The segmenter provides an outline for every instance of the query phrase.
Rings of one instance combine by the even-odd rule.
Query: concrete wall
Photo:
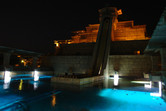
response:
[[[80,74],[78,73],[85,74],[88,69],[90,66],[90,62],[92,57],[90,56],[46,56],[48,57],[44,57],[42,61],[43,61],[42,65],[44,65],[46,67],[53,67],[54,71],[54,75],[55,74],[59,75],[60,74],[64,75],[66,73],[71,74],[73,73]]]

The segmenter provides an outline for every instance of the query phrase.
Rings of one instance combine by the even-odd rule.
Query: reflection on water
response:
[[[112,79],[106,79],[97,83],[89,84],[81,86],[68,85],[64,84],[65,85],[54,83],[50,83],[50,79],[43,79],[37,82],[35,82],[32,80],[24,80],[24,82],[22,78],[22,80],[12,81],[10,84],[10,92],[8,93],[15,93],[15,94],[20,96],[28,108],[28,111],[89,111],[110,111],[127,110],[129,111],[134,110],[135,106],[137,106],[138,110],[142,110],[144,111],[144,109],[149,110],[155,109],[157,111],[157,108],[161,109],[165,109],[166,108],[165,103],[158,98],[154,99],[149,94],[153,88],[152,89],[146,89],[144,88],[144,84],[138,84],[139,87],[136,87],[136,83],[131,83],[130,81],[123,79],[119,79],[119,84],[118,86],[114,86],[114,80]],[[153,103],[152,105],[156,103],[158,105],[151,106],[151,102]],[[147,99],[146,103],[143,103],[144,97],[146,101]],[[9,97],[6,92],[4,92],[9,98],[7,99],[10,99],[10,95]],[[56,94],[59,90],[61,93]],[[136,91],[140,90],[143,92],[138,92]],[[126,91],[128,90],[135,90],[133,91]],[[149,90],[149,93],[145,91]],[[0,96],[3,97],[2,93]],[[121,90],[124,89],[126,90]],[[149,102],[150,104],[147,103]],[[159,104],[161,103],[162,105]],[[157,107],[156,109],[154,108]]]
[[[21,78],[18,90],[22,90],[23,85],[21,84],[23,84],[23,80]]]
[[[10,85],[10,83],[4,83],[3,85],[3,89],[8,89]]]
[[[55,107],[56,103],[56,95],[52,95],[52,102],[51,102],[53,107]]]
[[[38,84],[38,82],[34,82],[33,84],[34,88],[35,91],[38,87],[39,82]]]

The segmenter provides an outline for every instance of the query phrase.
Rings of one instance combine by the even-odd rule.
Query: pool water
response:
[[[4,85],[2,81],[0,84],[0,110],[5,111],[141,111],[139,110],[146,111],[165,111],[166,107],[166,104],[163,99],[159,97],[155,97],[150,95],[151,92],[157,92],[158,88],[154,88],[150,89],[144,88],[144,85],[136,84],[132,84],[126,80],[119,80],[120,83],[118,87],[113,87],[113,80],[105,80],[98,83],[95,83],[82,86],[81,87],[70,85],[51,83],[49,78],[45,79],[42,79],[38,82],[34,82],[31,80],[15,80],[11,81],[8,89],[4,89]]]

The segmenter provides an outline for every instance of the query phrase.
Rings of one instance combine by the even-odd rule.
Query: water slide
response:
[[[90,75],[99,75],[104,73],[104,69],[105,69],[107,64],[110,50],[110,47],[111,39],[113,35],[112,30],[113,32],[113,27],[116,22],[118,14],[117,9],[114,7],[107,7],[99,10],[100,16],[100,25],[98,33],[97,39],[94,50],[92,58],[92,61],[91,66],[89,72]]]

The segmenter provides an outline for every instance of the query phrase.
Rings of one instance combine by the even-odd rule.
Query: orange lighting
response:
[[[26,59],[22,59],[21,62],[22,63],[23,63],[25,67],[27,64]]]
[[[138,54],[136,55],[140,55],[140,51],[135,52]]]
[[[16,56],[19,58],[22,56],[18,55]]]
[[[134,21],[116,21],[118,22],[114,23],[114,27],[117,27],[113,29],[113,33],[114,33],[111,39],[113,40],[111,41],[123,41],[140,40],[148,40],[151,38],[147,38],[145,35],[146,29],[146,25],[134,25]],[[97,37],[99,29],[100,24],[89,24],[86,28],[85,30],[74,31],[72,32],[73,34],[69,40],[55,40],[54,43],[59,49],[60,45],[61,44],[70,44],[87,43],[92,43],[96,42]],[[120,10],[118,10],[117,14],[122,14],[122,11]]]
[[[56,103],[56,96],[54,95],[52,95],[52,106],[54,107]]]
[[[56,43],[56,47],[59,47],[59,43]]]
[[[121,9],[117,11],[118,15],[122,15],[122,10]]]
[[[20,64],[15,64],[16,67],[20,66],[18,65]]]
[[[60,43],[57,41],[56,41],[53,43],[57,46],[55,47],[60,47]]]
[[[26,61],[22,60],[21,59],[21,63],[24,63]]]

